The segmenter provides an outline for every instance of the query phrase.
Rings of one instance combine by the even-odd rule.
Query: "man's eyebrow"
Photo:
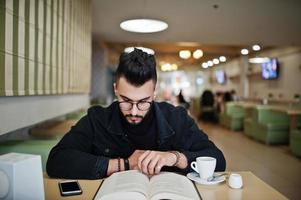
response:
[[[121,95],[120,95],[124,100],[129,101],[130,101],[134,102],[135,101],[125,96]],[[144,101],[150,98],[150,96],[149,96],[147,97],[146,97],[135,102],[137,102]]]

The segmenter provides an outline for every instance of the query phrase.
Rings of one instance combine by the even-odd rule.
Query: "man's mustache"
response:
[[[141,118],[142,120],[143,116],[137,115],[128,114],[124,116],[127,117],[132,117]]]

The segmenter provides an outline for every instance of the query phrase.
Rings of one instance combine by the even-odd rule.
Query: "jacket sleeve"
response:
[[[89,114],[84,117],[74,126],[71,129],[51,151],[49,155],[46,167],[47,172],[50,177],[60,178],[75,179],[97,179],[102,178],[106,176],[109,159],[108,157],[101,156],[97,156],[92,154],[94,132]]]
[[[196,160],[197,157],[204,156],[208,156],[216,158],[217,162],[215,171],[224,171],[226,167],[226,162],[223,154],[221,150],[217,148],[215,144],[211,141],[209,140],[207,135],[201,130],[198,127],[192,118],[187,114],[186,109],[182,114],[183,118],[185,119],[183,123],[183,127],[184,127],[183,131],[180,137],[181,149],[182,153],[187,157],[188,165],[186,169],[183,171],[186,173],[193,171],[190,165],[191,162]]]

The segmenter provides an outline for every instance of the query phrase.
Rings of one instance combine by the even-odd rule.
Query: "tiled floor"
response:
[[[227,161],[227,171],[250,171],[280,192],[290,199],[301,199],[301,158],[294,157],[290,152],[288,146],[272,146],[263,144],[251,139],[243,134],[243,132],[234,132],[217,125],[199,123],[200,128],[207,133],[210,139],[223,151]]]

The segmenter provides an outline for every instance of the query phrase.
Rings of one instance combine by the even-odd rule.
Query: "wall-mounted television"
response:
[[[224,70],[216,70],[215,73],[215,75],[217,83],[222,84],[226,84],[226,74]]]
[[[260,74],[262,74],[262,78],[266,80],[274,79],[278,78],[279,74],[279,64],[277,59],[275,58],[271,58],[270,60],[261,64],[262,73]]]

